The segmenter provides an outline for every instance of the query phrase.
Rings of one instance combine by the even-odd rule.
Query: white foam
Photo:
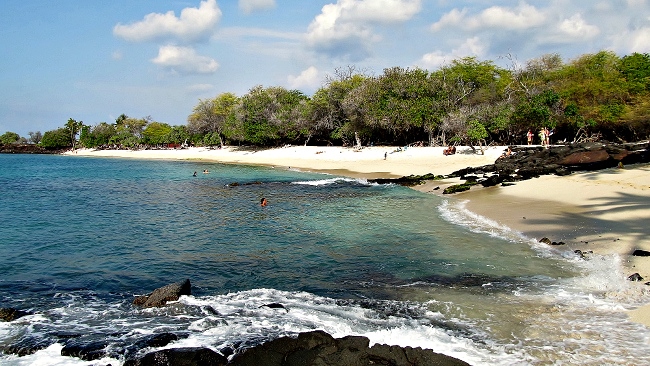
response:
[[[12,355],[6,357],[0,358],[0,363],[4,366],[79,366],[102,365],[112,364],[121,366],[122,362],[116,359],[110,358],[106,358],[90,361],[84,361],[78,358],[61,356],[61,350],[63,349],[63,345],[56,343],[46,348],[38,351],[31,355],[20,357]]]
[[[366,179],[359,179],[340,177],[336,177],[332,178],[324,179],[309,181],[302,181],[292,182],[292,184],[304,185],[319,186],[324,186],[341,183],[355,183],[365,185],[370,185]]]
[[[272,334],[278,336],[314,330],[323,330],[336,338],[350,335],[367,336],[371,345],[377,343],[402,346],[421,347],[450,355],[474,364],[485,364],[488,359],[493,364],[512,364],[517,360],[515,356],[481,347],[470,340],[432,326],[428,319],[437,319],[443,316],[439,313],[426,311],[426,304],[411,304],[396,302],[391,306],[408,306],[421,307],[425,317],[421,319],[414,319],[407,317],[385,316],[374,310],[354,305],[339,305],[335,300],[316,296],[308,293],[292,293],[269,289],[258,289],[219,296],[198,298],[183,296],[182,301],[188,305],[209,306],[218,312],[228,325],[209,329],[202,333],[181,341],[175,346],[194,346],[217,339],[236,338],[248,338]],[[271,302],[281,303],[289,310],[273,309],[262,306]]]

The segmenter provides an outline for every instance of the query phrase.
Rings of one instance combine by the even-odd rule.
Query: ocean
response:
[[[619,256],[589,255],[587,261],[561,247],[549,247],[497,223],[468,211],[461,200],[427,194],[396,185],[375,185],[364,180],[275,168],[229,165],[203,161],[165,161],[45,155],[0,155],[0,307],[18,308],[31,314],[11,322],[0,322],[0,351],[14,345],[38,345],[38,352],[22,356],[0,352],[1,365],[119,365],[139,351],[124,351],[147,336],[164,333],[178,334],[179,340],[166,347],[206,346],[216,350],[248,347],[282,336],[319,329],[338,337],[361,334],[374,343],[429,348],[476,365],[650,365],[650,329],[628,320],[626,311],[650,301],[650,295],[625,279]],[[163,308],[139,308],[131,305],[134,297],[189,278],[193,294]],[[102,342],[106,356],[90,362],[61,355],[61,348],[72,340],[78,343]],[[262,305],[280,302],[286,309],[274,309]],[[268,206],[260,207],[260,198],[267,197]]]

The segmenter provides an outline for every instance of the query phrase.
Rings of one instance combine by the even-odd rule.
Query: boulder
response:
[[[650,251],[641,250],[637,249],[631,254],[634,256],[641,256],[645,257],[650,256]]]
[[[351,336],[335,339],[330,335],[322,331],[314,331],[299,334],[296,338],[282,337],[244,351],[235,355],[228,365],[243,366],[307,366],[311,365],[328,366],[341,366],[392,365],[397,366],[438,365],[443,366],[450,365],[469,365],[463,361],[441,354],[419,348],[379,345],[369,346],[369,339],[365,337]]]
[[[19,356],[24,356],[33,354],[38,351],[46,348],[50,346],[56,342],[50,338],[42,337],[27,337],[19,340],[18,341],[6,346],[0,347],[0,352],[7,354],[13,354]]]
[[[583,165],[597,167],[612,167],[617,165],[614,163],[614,159],[611,159],[609,154],[603,149],[598,150],[575,152],[559,160],[558,164],[566,166],[578,166]]]
[[[181,295],[191,295],[191,285],[189,279],[168,285],[154,290],[151,294],[144,296],[140,296],[133,300],[133,304],[138,306],[147,307],[161,307],[170,301],[177,301]]]
[[[628,276],[627,280],[632,281],[643,281],[643,277],[638,273],[631,274],[633,275]]]
[[[62,356],[78,357],[82,360],[87,361],[97,360],[106,356],[106,348],[108,345],[108,341],[104,340],[97,340],[88,342],[83,340],[72,340],[62,348],[61,353]]]

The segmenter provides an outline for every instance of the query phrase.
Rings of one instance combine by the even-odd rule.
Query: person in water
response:
[[[262,198],[260,202],[260,205],[263,207],[267,206],[268,202],[266,198]]]
[[[194,178],[195,177],[197,176],[197,172],[195,171],[193,174]]]

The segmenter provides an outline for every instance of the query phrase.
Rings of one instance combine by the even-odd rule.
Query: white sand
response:
[[[591,172],[577,173],[564,177],[546,176],[517,183],[513,186],[478,189],[456,195],[457,199],[469,199],[468,209],[497,221],[534,238],[548,237],[552,241],[565,242],[568,249],[590,251],[599,254],[619,254],[622,258],[627,276],[638,272],[644,279],[639,285],[642,291],[650,291],[644,283],[650,281],[650,257],[631,256],[635,249],[650,251],[650,164]],[[630,312],[631,319],[650,327],[650,304]]]
[[[419,175],[430,173],[444,175],[469,166],[478,166],[493,163],[504,151],[504,147],[491,147],[486,150],[485,155],[475,154],[470,148],[464,147],[458,148],[456,155],[444,156],[442,147],[410,147],[400,152],[395,152],[396,147],[366,147],[359,151],[350,148],[334,147],[292,146],[280,148],[257,150],[233,147],[218,149],[196,148],[161,150],[102,150],[80,149],[66,154],[93,156],[151,159],[198,160],[214,161],[229,163],[276,166],[296,168],[313,171],[336,171],[343,175],[347,171],[349,176],[361,176],[369,178],[386,177],[399,177],[412,174]],[[384,161],[384,153],[388,155]]]
[[[650,257],[634,257],[630,255],[635,248],[650,251],[650,164],[585,173],[575,173],[566,177],[546,176],[521,182],[508,187],[477,188],[452,196],[459,199],[469,199],[467,208],[535,238],[547,237],[553,241],[564,241],[569,249],[593,250],[597,254],[617,253],[625,259],[626,270],[630,273],[637,272],[650,282]],[[312,171],[325,171],[347,176],[371,178],[427,174],[446,175],[469,166],[479,166],[493,163],[504,151],[504,147],[490,147],[483,155],[475,154],[467,147],[459,147],[456,155],[444,156],[441,147],[413,147],[397,153],[395,147],[367,147],[358,152],[351,148],[290,146],[276,149],[256,150],[232,147],[221,149],[192,148],[179,150],[78,150],[67,154],[94,156],[149,159],[200,160],[294,168]],[[631,312],[632,319],[650,327],[650,305]],[[434,181],[415,189],[433,193],[433,188],[459,182],[459,179],[445,182]]]

